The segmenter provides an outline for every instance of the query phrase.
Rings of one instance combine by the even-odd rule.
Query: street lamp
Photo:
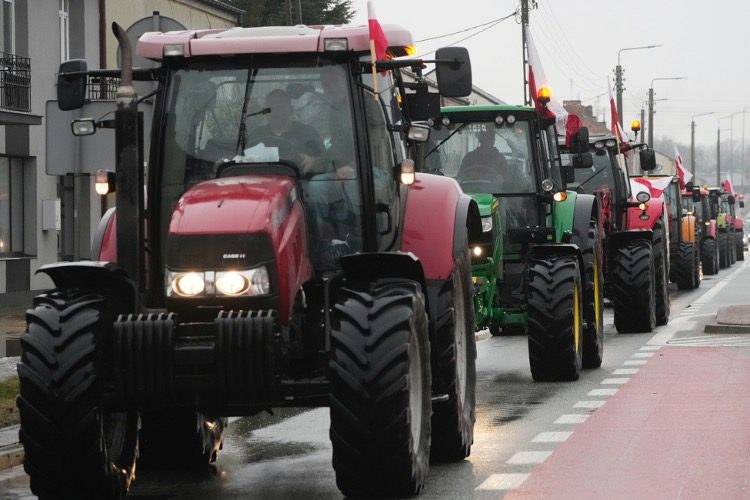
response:
[[[660,47],[662,45],[649,45],[643,46],[625,48],[618,50],[618,54],[617,65],[615,70],[616,78],[616,86],[617,106],[619,117],[620,125],[622,128],[622,119],[624,112],[622,108],[622,99],[623,87],[622,68],[620,62],[620,56],[622,52],[635,50],[650,49]]]
[[[653,85],[655,81],[672,80],[680,80],[687,79],[684,77],[664,77],[662,78],[656,78],[652,79],[650,88],[649,89],[649,118],[648,133],[649,131],[648,143],[652,148],[654,144],[653,139],[653,101],[654,103],[653,95]]]
[[[695,162],[695,121],[694,121],[696,117],[704,116],[713,114],[716,112],[712,111],[711,112],[707,112],[693,115],[691,118],[691,173],[694,179],[696,179]]]

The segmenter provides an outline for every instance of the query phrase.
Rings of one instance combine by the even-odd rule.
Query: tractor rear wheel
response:
[[[615,250],[610,278],[615,327],[621,333],[651,332],[656,325],[655,304],[656,289],[654,261],[652,253],[651,242],[644,239],[636,239]]]
[[[529,267],[528,290],[528,303],[527,307],[529,328],[528,337],[529,358],[532,376],[535,381],[570,381],[579,379],[582,362],[582,337],[583,295],[580,272],[577,259],[570,256],[552,256],[552,257],[531,259]]]
[[[139,463],[156,468],[198,468],[205,467],[216,460],[218,452],[222,445],[223,433],[227,423],[227,418],[211,418],[196,412],[183,411],[177,412],[147,413],[142,415],[142,427],[140,433],[140,452]]]
[[[670,305],[667,256],[668,254],[666,247],[667,243],[664,239],[664,231],[660,224],[654,227],[652,248],[654,259],[656,281],[655,285],[656,293],[655,309],[656,321],[656,325],[664,325],[668,323],[670,314]]]
[[[713,275],[717,274],[719,268],[718,263],[718,249],[716,240],[712,238],[706,238],[701,243],[701,261],[703,273],[706,275]]]
[[[729,257],[727,235],[726,233],[721,233],[719,236],[719,268],[722,269],[728,268],[730,264]]]
[[[583,333],[582,367],[587,369],[600,367],[603,359],[603,347],[604,343],[603,332],[603,287],[602,268],[600,260],[601,250],[601,241],[596,220],[592,220],[589,227],[588,237],[591,244],[583,253],[584,274],[583,293],[583,314],[585,322]]]
[[[339,489],[347,496],[407,496],[417,494],[424,485],[429,466],[430,439],[431,387],[430,349],[424,297],[420,286],[412,281],[368,287],[342,289],[333,311],[329,372],[331,396],[331,422],[330,433],[333,451],[333,464]]]
[[[470,252],[466,250],[454,263],[452,278],[444,283],[438,295],[435,325],[435,335],[431,350],[433,358],[432,368],[434,392],[448,395],[448,400],[433,404],[431,460],[437,462],[458,461],[469,456],[473,439],[473,432],[475,419],[476,353],[476,344],[474,330],[474,315],[472,293]]]
[[[17,404],[20,412],[20,440],[25,449],[24,468],[29,477],[32,492],[42,498],[117,499],[124,497],[135,477],[135,467],[138,450],[138,415],[133,412],[111,413],[102,408],[98,375],[101,337],[107,336],[106,301],[101,295],[75,292],[65,293],[56,291],[36,297],[33,309],[27,311],[27,333],[21,337],[22,354],[18,369],[20,388]]]
[[[736,253],[736,261],[744,261],[744,252],[743,235],[741,230],[739,233],[735,233]]]
[[[702,280],[701,277],[701,261],[702,257],[701,252],[702,251],[700,243],[699,244],[700,238],[696,233],[694,240],[693,246],[694,258],[693,270],[694,276],[694,288],[698,288]]]
[[[690,290],[696,288],[696,275],[695,270],[696,264],[695,253],[696,249],[695,245],[689,242],[681,242],[679,246],[678,254],[675,258],[675,266],[676,282],[679,290]]]

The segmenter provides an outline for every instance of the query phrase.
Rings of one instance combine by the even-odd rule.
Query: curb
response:
[[[24,457],[24,447],[19,443],[18,443],[0,447],[0,471],[24,464],[23,463]]]
[[[715,323],[713,324],[706,324],[704,328],[704,333],[721,334],[750,334],[750,325],[737,325],[721,324]]]

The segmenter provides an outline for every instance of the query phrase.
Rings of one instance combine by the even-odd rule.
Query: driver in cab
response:
[[[508,166],[505,157],[495,148],[495,139],[496,137],[494,127],[486,124],[483,129],[477,132],[476,135],[479,144],[476,148],[465,155],[461,163],[459,171],[459,177],[468,173],[471,169],[471,167],[480,166],[491,168],[495,171],[497,176],[504,177],[507,171]]]
[[[248,133],[248,146],[251,147],[262,143],[267,147],[277,147],[279,151],[279,158],[293,161],[299,167],[302,174],[308,176],[316,173],[316,167],[321,163],[317,160],[324,151],[324,143],[316,129],[292,119],[293,109],[290,98],[283,89],[274,89],[266,96],[265,103],[266,125],[251,129]]]

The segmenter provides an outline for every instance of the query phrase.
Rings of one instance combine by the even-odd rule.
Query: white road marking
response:
[[[552,453],[552,451],[522,451],[514,454],[506,463],[511,464],[538,464],[544,462]]]
[[[553,424],[577,424],[584,423],[588,419],[590,415],[584,414],[564,414],[559,417]]]
[[[632,375],[636,374],[639,370],[638,368],[620,368],[622,369],[617,369],[613,371],[612,375]]]
[[[653,357],[654,352],[636,352],[638,353],[634,353],[631,357],[636,358],[648,358]]]
[[[594,389],[590,391],[587,395],[590,396],[611,396],[615,394],[619,390],[616,388],[612,388],[610,389]]]
[[[540,432],[531,442],[544,443],[563,442],[569,438],[572,432]]]
[[[648,345],[640,347],[640,351],[654,351],[658,350],[663,346],[659,345]]]
[[[646,364],[648,360],[635,359],[637,360],[627,360],[623,362],[623,365],[630,366],[641,366]]]
[[[478,490],[508,490],[517,488],[521,486],[530,475],[527,473],[497,473],[491,475],[475,489]]]
[[[621,385],[626,383],[631,379],[628,377],[622,377],[620,378],[607,378],[602,381],[601,384],[606,385]]]
[[[596,409],[601,407],[607,402],[600,400],[593,400],[591,401],[580,401],[574,404],[573,408],[585,408]]]

